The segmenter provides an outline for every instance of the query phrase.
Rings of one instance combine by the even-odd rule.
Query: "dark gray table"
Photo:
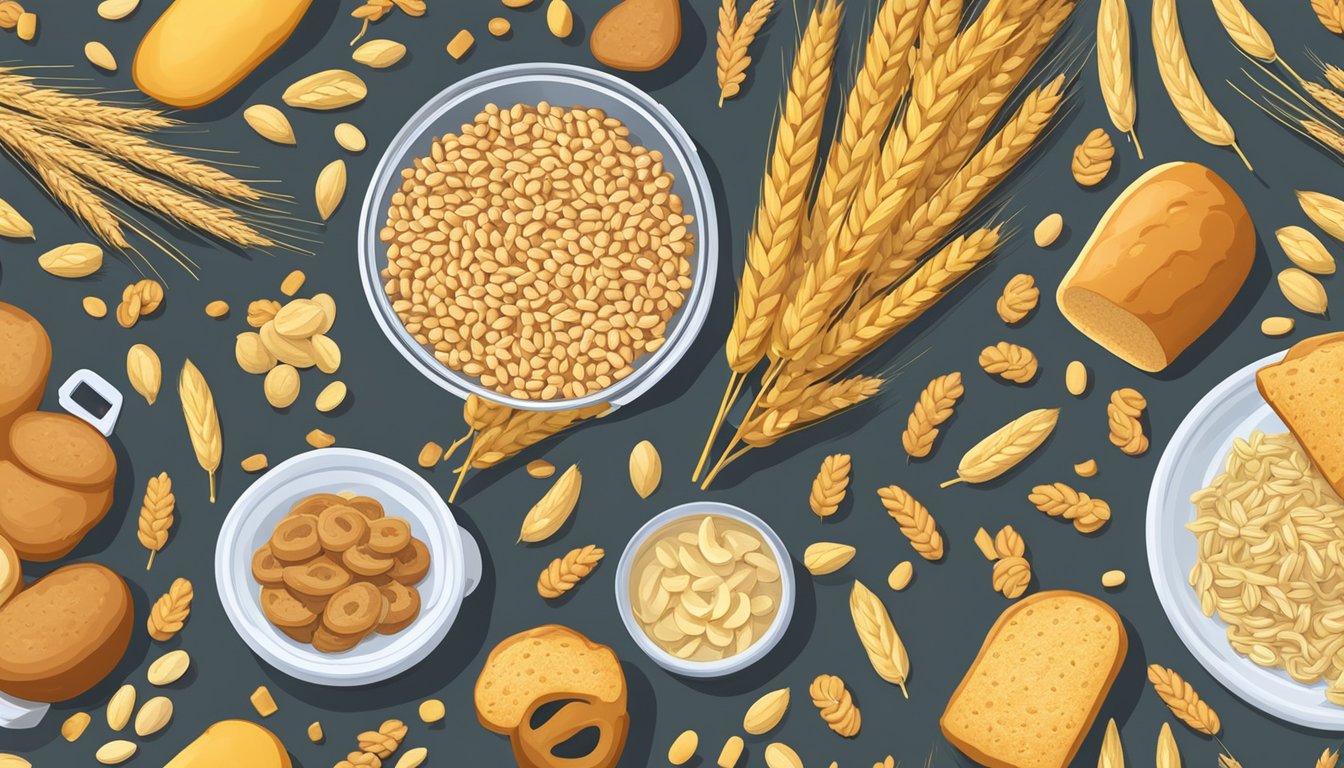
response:
[[[1102,187],[1080,192],[1067,171],[1073,145],[1106,119],[1091,59],[1085,59],[1067,113],[1033,162],[997,198],[1018,234],[991,264],[874,360],[899,372],[879,401],[740,462],[706,495],[687,482],[727,373],[720,353],[785,66],[797,23],[791,3],[781,3],[766,30],[743,95],[718,110],[713,70],[714,2],[686,3],[685,39],[675,60],[658,72],[629,77],[668,106],[699,144],[715,188],[723,233],[720,287],[703,337],[672,376],[628,409],[467,480],[458,518],[482,543],[487,574],[445,643],[414,671],[369,689],[333,690],[296,682],[262,665],[231,630],[213,589],[212,550],[219,521],[251,479],[237,468],[241,457],[264,450],[274,463],[306,449],[303,434],[320,426],[344,444],[412,462],[425,440],[449,441],[461,432],[460,403],[418,376],[384,340],[364,304],[355,264],[357,201],[382,148],[413,110],[454,79],[498,65],[536,59],[593,65],[584,39],[607,0],[575,0],[576,35],[562,43],[546,32],[541,2],[521,13],[478,0],[434,3],[421,20],[394,14],[369,34],[404,41],[412,53],[391,71],[360,70],[372,90],[365,102],[338,115],[287,111],[300,139],[295,149],[269,144],[247,129],[239,112],[251,102],[276,103],[289,82],[323,68],[348,66],[353,3],[318,2],[293,39],[253,77],[219,103],[184,117],[177,143],[228,150],[298,200],[293,215],[313,219],[311,184],[324,163],[346,156],[351,190],[310,257],[236,253],[193,238],[175,240],[202,265],[200,282],[157,258],[170,287],[165,311],[130,331],[80,312],[80,297],[95,293],[113,304],[135,269],[117,259],[91,280],[63,281],[40,272],[34,259],[47,248],[86,236],[14,166],[0,162],[0,193],[34,222],[39,241],[0,245],[0,298],[30,310],[46,324],[56,345],[52,387],[77,367],[91,367],[124,386],[124,353],[136,341],[153,345],[165,361],[165,394],[150,408],[131,392],[113,443],[122,465],[115,508],[71,557],[119,567],[133,583],[137,605],[136,639],[114,676],[79,700],[59,705],[35,731],[0,733],[0,751],[20,752],[42,768],[93,764],[92,752],[110,736],[100,708],[120,683],[134,680],[145,697],[144,668],[166,648],[189,648],[196,666],[169,694],[177,705],[173,724],[143,744],[132,765],[161,764],[216,719],[255,716],[246,697],[260,683],[271,687],[281,711],[265,721],[307,768],[333,764],[354,746],[354,734],[395,716],[412,723],[407,745],[429,746],[431,765],[509,765],[507,744],[475,723],[470,692],[487,652],[503,636],[547,622],[565,623],[614,648],[625,662],[634,725],[623,766],[661,765],[669,742],[686,727],[700,731],[702,765],[711,765],[755,695],[791,685],[795,706],[775,737],[794,745],[809,765],[866,766],[891,752],[905,764],[968,764],[941,739],[935,722],[991,622],[1008,603],[989,586],[990,568],[970,543],[975,529],[1013,523],[1028,541],[1039,589],[1069,588],[1103,596],[1129,623],[1130,657],[1100,717],[1117,719],[1132,765],[1149,764],[1160,722],[1172,719],[1143,678],[1147,662],[1166,663],[1186,675],[1222,716],[1226,742],[1246,766],[1305,766],[1336,739],[1267,718],[1221,689],[1184,650],[1155,599],[1143,553],[1143,516],[1150,477],[1172,431],[1193,403],[1226,374],[1298,338],[1339,327],[1338,321],[1297,316],[1276,290],[1271,276],[1287,262],[1273,241],[1274,228],[1307,223],[1292,199],[1294,187],[1344,194],[1335,160],[1274,125],[1226,85],[1246,62],[1230,47],[1208,2],[1181,2],[1186,35],[1204,81],[1258,169],[1252,176],[1233,153],[1204,145],[1183,126],[1163,92],[1152,60],[1145,2],[1132,4],[1144,162],[1118,140],[1115,170]],[[1153,164],[1179,159],[1204,162],[1233,183],[1256,217],[1262,250],[1248,285],[1228,315],[1169,371],[1142,375],[1091,344],[1065,323],[1048,297],[1100,215],[1124,185]],[[735,503],[766,517],[796,553],[821,538],[858,545],[857,559],[832,577],[803,578],[793,627],[779,649],[750,671],[716,683],[676,680],[642,656],[619,622],[612,593],[616,558],[630,534],[656,511],[696,498]],[[306,372],[300,404],[279,415],[264,402],[260,380],[238,370],[231,349],[249,299],[277,295],[280,279],[294,267],[308,272],[306,291],[329,291],[341,309],[335,329],[353,402],[337,416],[317,415],[310,403],[326,377]],[[166,1],[150,0],[124,23],[103,22],[88,3],[27,0],[42,16],[41,35],[31,46],[0,34],[0,60],[73,67],[43,72],[110,89],[131,89],[129,66],[135,43]],[[1041,455],[994,487],[938,490],[962,451],[1011,415],[1042,406],[1063,406],[1062,426]],[[913,661],[909,701],[873,674],[850,628],[846,594],[855,577],[877,590],[893,613]],[[190,453],[172,382],[187,354],[202,368],[217,395],[226,438],[218,504],[207,504],[205,478]],[[522,463],[537,456],[584,468],[586,482],[575,520],[562,537],[533,548],[513,544],[520,518],[547,486],[523,473]],[[956,369],[966,376],[968,394],[930,462],[907,466],[898,438],[913,397],[932,376]],[[1100,475],[1079,485],[1111,502],[1115,517],[1103,535],[1086,539],[1025,503],[1031,484],[1073,478],[1071,464],[1092,455],[1101,463]],[[1297,70],[1312,72],[1303,47],[1344,64],[1344,43],[1319,27],[1306,0],[1249,2]],[[917,559],[877,503],[873,490],[896,481],[930,505],[945,533],[949,555],[935,566]],[[1151,401],[1152,450],[1140,459],[1124,457],[1105,441],[1105,397],[1120,385],[1140,388]],[[164,469],[175,479],[179,522],[150,573],[134,532],[144,481]],[[537,573],[553,557],[588,542],[604,546],[610,559],[566,601],[546,604],[533,590]],[[807,701],[806,685],[820,672],[844,676],[865,717],[861,735],[846,741],[827,730]],[[838,450],[854,455],[853,493],[836,519],[821,526],[807,509],[806,492],[822,456]],[[190,621],[179,637],[160,647],[139,628],[150,603],[177,575],[191,578],[198,592]],[[1033,347],[1043,361],[1040,380],[1026,388],[1000,385],[976,369],[978,349],[1003,338]],[[994,316],[993,299],[1009,275],[1032,272],[1045,290],[1040,311],[1020,329],[1005,329]],[[665,463],[664,485],[647,501],[634,495],[624,471],[628,450],[644,437],[656,442]],[[1066,59],[1089,55],[1097,3],[1084,0],[1063,50]],[[80,52],[90,38],[105,41],[124,65],[115,77],[94,73]],[[1217,746],[1176,723],[1176,734],[1188,765],[1214,765]],[[1074,357],[1088,362],[1097,383],[1083,400],[1065,394],[1062,369]],[[1065,235],[1045,252],[1031,244],[1030,227],[1052,210],[1065,215]],[[339,120],[354,121],[370,138],[367,152],[350,158],[330,137]],[[1288,340],[1265,339],[1257,330],[1262,316],[1295,314],[1299,330]],[[60,720],[82,708],[96,720],[76,746],[58,737]],[[432,695],[448,703],[448,723],[428,730],[415,716],[416,704]],[[851,3],[842,60],[849,61],[873,2]],[[884,587],[887,571],[903,558],[916,561],[915,583],[899,596]],[[477,33],[477,47],[459,64],[443,48],[463,25]],[[1128,572],[1128,586],[1103,595],[1098,576],[1111,567]],[[484,24],[496,14],[515,22],[511,40],[491,39]],[[208,319],[200,307],[220,297],[235,307],[226,321]],[[303,731],[310,721],[321,720],[329,741],[312,746]],[[765,738],[748,740],[749,765],[761,765]],[[1080,752],[1080,765],[1095,760],[1101,727]],[[442,466],[429,479],[446,494],[453,476]]]

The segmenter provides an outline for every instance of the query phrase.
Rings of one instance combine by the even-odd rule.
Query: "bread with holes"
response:
[[[1323,477],[1337,493],[1344,497],[1344,331],[1309,338],[1293,346],[1281,362],[1261,368],[1256,375],[1257,386],[1262,396],[1285,423]]]

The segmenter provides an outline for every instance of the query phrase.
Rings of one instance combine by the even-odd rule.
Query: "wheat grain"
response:
[[[24,217],[7,201],[0,199],[0,236],[12,238],[23,238],[36,240],[35,232],[30,222]]]
[[[823,720],[831,730],[843,737],[850,738],[858,734],[861,727],[861,715],[842,679],[836,676],[823,674],[815,678],[809,688],[809,693]]]
[[[558,598],[572,589],[595,569],[605,555],[605,550],[594,545],[588,545],[581,548],[572,550],[560,558],[556,558],[541,573],[537,582],[537,589],[540,596],[546,599]]]
[[[755,0],[738,23],[735,0],[723,0],[718,13],[719,27],[716,36],[717,45],[716,58],[716,78],[720,89],[719,106],[726,100],[738,94],[752,60],[749,49],[756,36],[768,18],[774,6],[774,0]]]
[[[147,621],[148,634],[155,640],[165,641],[177,634],[182,628],[189,615],[194,594],[191,582],[184,578],[175,578],[168,591],[157,599],[152,606]]]
[[[1108,721],[1101,746],[1097,764],[1097,768],[1125,768],[1123,748],[1116,722],[1113,718]]]
[[[875,671],[884,680],[901,688],[903,695],[908,699],[908,693],[905,684],[910,671],[910,663],[906,649],[885,607],[879,598],[857,579],[852,586],[849,604],[852,620],[857,634]]]
[[[964,390],[960,372],[955,372],[933,379],[921,393],[907,421],[907,426],[902,435],[902,445],[911,458],[922,458],[928,456],[939,433],[939,426],[951,417],[957,401],[962,397]]]
[[[1100,88],[1111,121],[1117,130],[1129,135],[1135,146],[1139,159],[1143,159],[1142,150],[1135,131],[1136,111],[1136,101],[1131,53],[1129,12],[1125,0],[1102,0],[1098,11],[1097,32],[1097,59]]]
[[[725,348],[731,370],[741,373],[749,372],[764,355],[792,273],[790,262],[800,237],[807,206],[807,194],[817,153],[830,85],[841,7],[835,0],[828,0],[814,10],[800,43],[782,113],[779,118],[774,146],[752,229],[734,319]]]
[[[1217,736],[1221,728],[1220,720],[1216,712],[1202,700],[1192,686],[1173,670],[1152,663],[1148,668],[1148,678],[1158,695],[1174,714],[1188,726],[1198,732],[1210,736]]]
[[[124,130],[153,130],[178,125],[180,121],[164,116],[162,112],[150,109],[122,107],[103,103],[97,100],[69,95],[59,90],[35,85],[31,78],[16,74],[7,68],[0,67],[0,104],[42,118],[57,122],[89,124]]]
[[[1038,363],[1034,354],[1028,348],[1007,342],[999,342],[998,344],[982,349],[979,358],[979,364],[986,373],[1019,384],[1026,384],[1034,378],[1038,370]]]
[[[844,499],[850,482],[851,458],[848,454],[833,454],[825,457],[811,487],[809,498],[809,504],[814,514],[823,519],[835,514]]]
[[[1275,235],[1280,246],[1293,264],[1310,273],[1320,275],[1329,275],[1335,272],[1336,267],[1334,258],[1315,234],[1299,226],[1288,226],[1276,230]]]
[[[936,522],[925,506],[903,489],[895,484],[878,489],[877,493],[883,506],[900,527],[901,532],[910,542],[914,550],[928,561],[936,561],[941,559],[944,553],[943,539],[937,528]]]
[[[1344,201],[1322,193],[1307,191],[1295,191],[1300,206],[1306,215],[1319,227],[1334,239],[1344,242]]]
[[[945,487],[961,482],[982,483],[996,478],[1018,465],[1043,444],[1053,431],[1058,421],[1059,408],[1033,410],[1008,423],[985,438],[965,454],[958,465],[957,478],[941,485]]]
[[[174,520],[175,501],[170,476],[166,472],[162,472],[148,480],[138,519],[137,537],[140,542],[150,553],[146,570],[151,568],[155,556],[167,543],[169,532]]]
[[[518,542],[536,543],[551,538],[563,525],[573,512],[578,500],[582,485],[582,476],[576,465],[571,465],[553,484],[536,504],[527,513],[520,527]]]
[[[1329,31],[1336,34],[1344,34],[1344,1],[1338,0],[1311,0],[1311,5],[1321,24]]]
[[[1156,750],[1155,768],[1181,768],[1181,760],[1180,753],[1169,724],[1164,721],[1159,733]]]
[[[199,466],[208,473],[210,486],[210,503],[215,502],[215,475],[222,457],[222,437],[219,419],[213,395],[206,380],[189,358],[184,361],[179,380],[178,389],[183,413],[191,443]]]
[[[1189,57],[1181,31],[1174,0],[1153,0],[1152,35],[1160,75],[1169,96],[1178,113],[1190,129],[1201,139],[1216,146],[1231,146],[1250,170],[1251,165],[1237,144],[1234,129],[1213,104],[1200,82]]]
[[[73,213],[89,227],[91,231],[110,246],[123,250],[129,249],[130,245],[124,235],[120,219],[113,213],[99,196],[77,176],[60,167],[54,165],[22,146],[0,126],[0,141],[17,154],[37,175],[51,195]]]

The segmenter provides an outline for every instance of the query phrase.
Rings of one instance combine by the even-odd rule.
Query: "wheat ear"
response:
[[[1312,119],[1300,120],[1300,127],[1310,136],[1328,148],[1340,154],[1344,154],[1344,136],[1324,124]]]
[[[907,426],[902,435],[902,445],[911,458],[922,458],[928,456],[940,431],[939,427],[951,417],[957,401],[963,396],[964,390],[960,372],[955,372],[933,379],[921,392],[907,422]]]
[[[184,362],[179,379],[178,389],[183,413],[191,443],[199,466],[209,474],[210,502],[215,503],[216,473],[220,465],[222,454],[222,436],[218,414],[213,396],[206,379],[188,357]]]
[[[1334,89],[1338,91],[1344,91],[1344,70],[1332,64],[1321,62],[1320,64],[1323,74]]]
[[[0,104],[57,122],[94,124],[116,129],[131,130],[153,130],[178,125],[179,121],[166,117],[160,111],[138,108],[128,108],[105,104],[97,100],[73,96],[58,90],[34,85],[30,78],[0,68]]]
[[[909,699],[906,683],[911,667],[907,651],[890,617],[889,613],[879,598],[861,582],[856,580],[852,586],[849,604],[853,625],[873,668],[882,679],[900,688],[904,697]]]
[[[1131,54],[1130,23],[1126,0],[1101,0],[1097,24],[1097,64],[1101,92],[1111,120],[1116,129],[1129,135],[1135,146],[1139,159],[1143,159],[1142,149],[1135,131],[1136,111],[1136,101]]]
[[[1237,47],[1247,55],[1268,62],[1278,62],[1300,83],[1303,79],[1277,53],[1272,39],[1266,30],[1243,4],[1242,0],[1213,0],[1213,6],[1222,25]]]
[[[152,605],[147,621],[147,629],[150,637],[161,642],[169,640],[181,630],[190,613],[194,592],[191,582],[184,578],[176,578],[170,586],[169,590],[157,599]]]
[[[741,441],[753,447],[764,447],[772,444],[785,436],[860,403],[878,394],[883,382],[879,377],[856,376],[833,382],[822,382],[798,387],[775,390],[774,396],[765,399],[761,408],[742,425]]]
[[[822,520],[835,514],[846,495],[849,484],[852,464],[850,454],[833,454],[825,457],[813,482],[809,494],[809,507]]]
[[[1172,103],[1187,126],[1201,139],[1216,146],[1229,146],[1237,153],[1249,170],[1254,170],[1237,143],[1233,128],[1213,104],[1200,82],[1190,60],[1180,28],[1175,0],[1153,0],[1152,35],[1159,72]]]
[[[130,250],[130,245],[123,232],[121,220],[112,211],[98,194],[77,176],[44,160],[39,155],[27,150],[14,134],[0,125],[0,141],[16,155],[35,173],[49,193],[89,227],[91,231],[107,244],[121,250]]]
[[[1321,24],[1329,31],[1335,34],[1344,34],[1344,3],[1340,0],[1311,0],[1311,5]]]
[[[148,480],[138,519],[137,537],[141,544],[150,552],[146,570],[150,570],[156,553],[166,545],[170,529],[174,521],[175,499],[169,474],[162,472]]]
[[[963,0],[929,0],[922,15],[919,36],[919,47],[911,54],[914,80],[924,79],[937,57],[944,53],[956,37],[964,12]]]
[[[1152,663],[1148,668],[1148,677],[1158,695],[1174,714],[1193,730],[1209,736],[1217,736],[1221,729],[1221,722],[1217,714],[1198,694],[1189,683],[1173,670]]]
[[[752,60],[749,54],[749,48],[771,13],[775,0],[755,0],[738,23],[735,0],[724,0],[719,10],[719,28],[717,33],[716,76],[720,91],[718,106],[722,106],[725,100],[737,96]]]
[[[880,501],[888,513],[899,526],[901,532],[920,556],[929,561],[941,560],[945,551],[942,537],[937,528],[936,522],[926,507],[898,485],[891,485],[881,488],[877,491]]]

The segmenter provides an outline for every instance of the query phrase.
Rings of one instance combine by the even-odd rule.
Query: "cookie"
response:
[[[388,611],[376,630],[379,634],[388,635],[396,634],[409,626],[417,618],[421,608],[420,594],[415,587],[405,585],[395,581],[391,581],[381,588],[381,593],[388,602]]]
[[[357,576],[366,577],[379,576],[390,572],[396,564],[394,556],[377,554],[371,551],[366,544],[358,544],[341,553],[341,562],[343,566]]]
[[[347,502],[344,498],[335,494],[319,493],[305,497],[292,506],[288,514],[292,516],[308,515],[316,517],[326,508]]]
[[[669,60],[679,45],[682,34],[680,0],[626,0],[605,13],[594,27],[590,37],[590,50],[596,59],[607,66],[628,71],[649,71],[661,66]]]
[[[314,597],[324,597],[333,595],[351,583],[352,579],[351,574],[337,563],[326,556],[322,556],[303,564],[285,567],[283,571],[283,580],[286,586],[303,596]]]
[[[372,552],[383,555],[394,555],[407,547],[410,543],[411,535],[410,526],[404,519],[392,517],[371,521],[368,528],[368,547]]]
[[[359,511],[369,520],[375,520],[383,518],[385,514],[382,504],[375,499],[365,496],[354,496],[344,501],[345,504],[354,508]]]
[[[285,517],[276,526],[269,542],[271,553],[277,559],[289,564],[305,562],[320,554],[322,550],[317,531],[317,518],[307,515]]]
[[[412,537],[410,544],[393,556],[394,562],[389,574],[394,580],[407,585],[414,585],[423,579],[427,573],[430,566],[430,555],[426,544],[418,538]]]
[[[375,628],[389,609],[388,602],[377,587],[366,583],[354,583],[340,590],[330,598],[322,614],[322,626],[334,633],[342,635],[366,635]]]
[[[253,555],[251,563],[251,571],[254,578],[260,585],[276,587],[283,585],[283,573],[284,563],[275,558],[271,551],[269,543],[262,545]]]
[[[318,515],[317,532],[321,547],[329,552],[342,552],[365,540],[369,533],[369,520],[357,510],[344,504],[338,504],[326,508]]]
[[[260,594],[260,601],[263,613],[269,622],[278,627],[285,628],[303,627],[311,624],[319,617],[306,604],[283,587],[264,587]]]

